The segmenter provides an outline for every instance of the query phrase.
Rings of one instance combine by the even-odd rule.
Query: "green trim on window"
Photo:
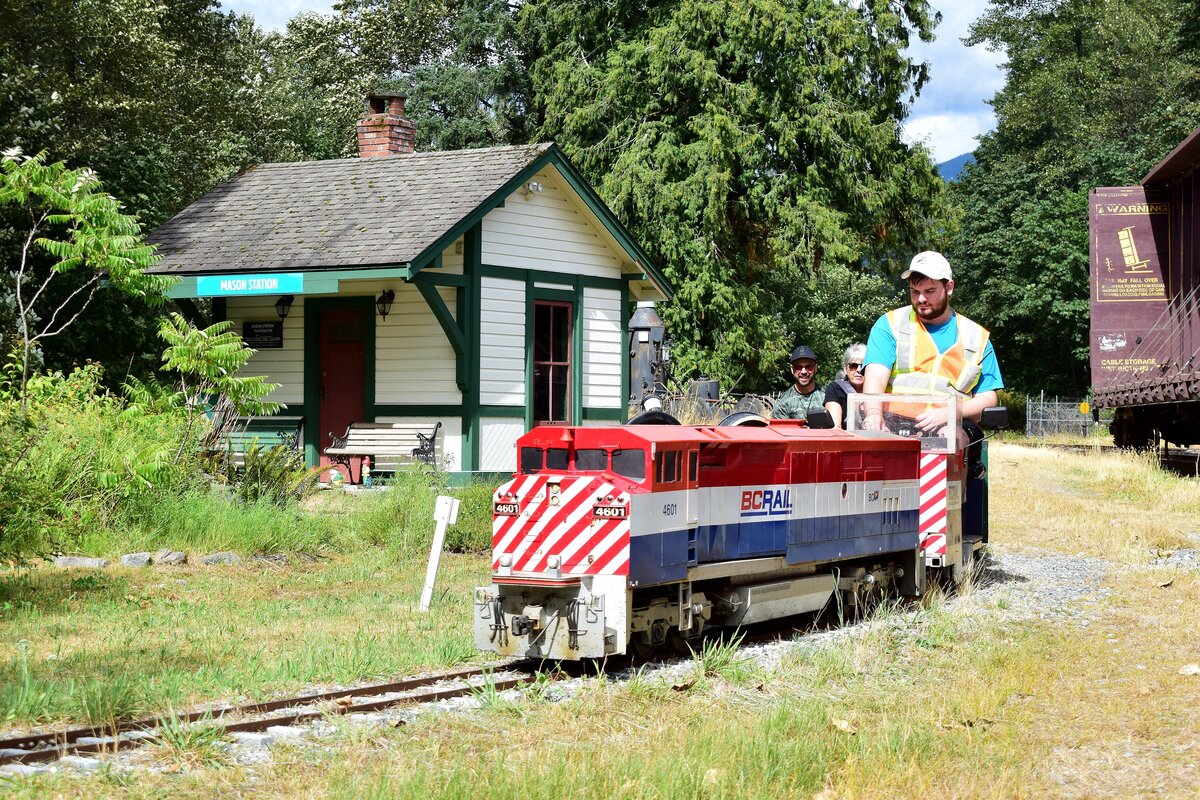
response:
[[[528,290],[533,300],[540,301],[547,301],[573,303],[578,302],[580,298],[578,292],[544,288],[531,286]]]
[[[320,426],[319,413],[319,379],[320,317],[324,311],[341,308],[359,308],[365,311],[368,322],[364,345],[364,421],[373,421],[375,417],[376,351],[376,315],[373,298],[369,296],[326,298],[305,298],[304,335],[304,443],[306,463],[314,467],[319,461]]]
[[[627,411],[625,408],[599,408],[585,407],[583,410],[583,419],[589,421],[612,421],[624,423]]]
[[[526,282],[531,288],[535,282],[555,283],[576,288],[583,287],[627,291],[626,282],[622,279],[580,275],[571,273],[514,268],[484,264],[481,272],[486,277]]]
[[[481,218],[464,231],[463,273],[467,289],[460,293],[460,312],[465,340],[468,344],[466,351],[466,367],[463,386],[462,446],[461,465],[464,471],[473,471],[480,462],[479,386],[481,370],[480,357],[482,250],[482,223]],[[458,238],[457,234],[451,241]]]
[[[525,427],[528,431],[534,424],[533,413],[533,366],[535,307],[537,302],[542,301],[571,303],[572,317],[571,367],[571,406],[567,424],[577,424],[582,418],[582,373],[583,353],[582,314],[583,302],[582,289],[577,283],[578,276],[562,276],[570,279],[563,282],[574,286],[573,291],[536,287],[535,283],[543,274],[532,271],[525,272],[526,290],[525,314],[526,318],[526,401]]]
[[[570,420],[577,425],[582,423],[583,417],[583,381],[585,362],[584,356],[583,311],[584,304],[583,289],[578,280],[580,276],[576,276],[573,311],[572,346],[573,356],[570,375],[571,381],[571,413]]]
[[[523,420],[525,416],[525,407],[514,405],[481,404],[479,407],[479,416],[482,418],[505,418],[517,420]]]
[[[535,317],[533,292],[534,288],[533,274],[527,270],[522,277],[525,283],[524,311],[525,315],[525,399],[524,426],[527,431],[533,427],[533,404],[534,330]]]

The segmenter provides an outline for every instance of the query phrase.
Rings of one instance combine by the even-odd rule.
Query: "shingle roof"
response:
[[[418,153],[380,158],[265,164],[254,167],[223,183],[158,228],[147,238],[158,245],[162,260],[154,272],[175,274],[294,271],[324,268],[349,268],[410,262],[530,164],[538,160],[553,145],[537,144],[469,150]]]

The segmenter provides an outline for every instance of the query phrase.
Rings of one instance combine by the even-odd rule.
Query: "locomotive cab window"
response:
[[[560,471],[567,470],[569,465],[569,450],[566,448],[548,448],[546,451],[545,462],[547,470]]]
[[[606,450],[595,448],[584,448],[577,449],[575,455],[576,469],[582,471],[605,471],[608,467],[608,456]]]
[[[575,466],[577,470],[601,472],[610,470],[614,473],[634,481],[642,481],[645,477],[645,451],[640,449],[616,449],[611,452],[611,461],[609,451],[598,448],[583,448],[575,450]]]
[[[657,453],[655,457],[655,470],[656,480],[658,484],[671,483],[677,483],[683,479],[682,466],[683,460],[681,451],[665,450]]]
[[[544,470],[551,471],[565,471],[569,465],[569,451],[565,448],[557,448],[521,447],[520,452],[519,471],[524,474],[536,474]]]
[[[645,451],[640,449],[620,449],[612,452],[612,468],[615,473],[635,481],[641,481],[645,479]]]
[[[541,471],[543,466],[543,449],[535,447],[522,447],[520,451],[519,468],[521,473],[526,474],[535,474]]]

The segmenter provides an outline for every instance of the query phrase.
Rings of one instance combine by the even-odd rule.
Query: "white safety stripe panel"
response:
[[[706,508],[702,521],[704,525],[721,525],[767,521],[796,520],[838,517],[853,514],[873,514],[891,510],[883,501],[885,497],[899,498],[899,510],[916,511],[918,507],[918,485],[916,480],[904,481],[864,481],[724,487],[691,490],[693,501]],[[631,537],[687,527],[686,513],[687,492],[681,490],[632,495],[631,504]]]

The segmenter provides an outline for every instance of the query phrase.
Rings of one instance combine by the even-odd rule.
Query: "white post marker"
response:
[[[447,527],[456,523],[460,502],[457,498],[446,496],[438,496],[434,514],[434,518],[437,523],[425,580],[420,602],[420,611],[428,611],[430,606]]]

